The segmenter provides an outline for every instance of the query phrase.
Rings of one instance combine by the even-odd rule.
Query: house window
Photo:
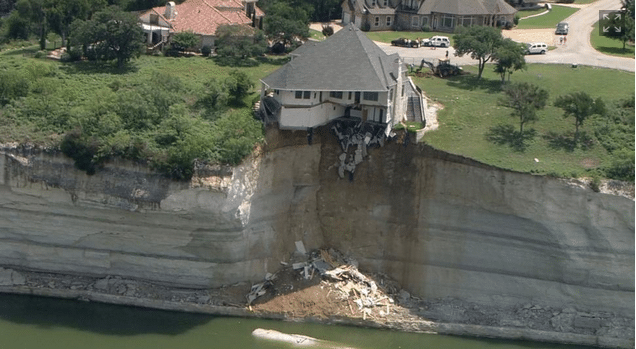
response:
[[[380,22],[380,17],[375,17],[375,26],[379,26]]]
[[[309,91],[295,91],[295,98],[298,99],[310,99],[311,95],[311,92]]]
[[[421,23],[422,27],[424,26],[428,26],[428,17],[422,17],[422,21],[421,19],[422,25]]]
[[[412,27],[419,27],[419,17],[417,16],[413,16],[412,19]]]
[[[383,6],[387,7],[388,5],[388,0],[383,0]]]
[[[385,116],[385,111],[382,107],[380,110],[380,113],[379,122],[384,123],[385,121],[384,122]]]
[[[348,100],[351,100],[352,98],[352,93],[353,92],[349,91],[348,96]]]
[[[386,19],[386,26],[391,26],[392,17],[391,16],[387,16]]]
[[[376,6],[376,0],[371,0],[371,6],[374,6],[372,7]]]
[[[330,93],[330,97],[336,98],[338,99],[342,99],[343,95],[343,92],[341,91],[331,91]]]
[[[364,92],[363,95],[363,99],[369,101],[378,101],[378,92]]]
[[[474,22],[475,23],[476,23],[475,18],[472,16],[466,16],[462,17],[462,26],[467,27],[472,26]]]
[[[154,24],[157,25],[159,21],[159,16],[156,14],[150,14],[149,18],[150,24]]]
[[[455,19],[453,15],[443,14],[441,20],[442,18],[442,27],[451,28],[455,27],[454,26],[454,19]]]
[[[394,100],[393,99],[393,89],[390,89],[389,98],[390,101]]]

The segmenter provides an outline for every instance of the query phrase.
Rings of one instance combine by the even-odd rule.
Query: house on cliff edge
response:
[[[256,6],[257,0],[187,0],[177,6],[172,0],[164,6],[153,8],[140,14],[139,20],[146,37],[147,45],[156,46],[169,42],[170,35],[181,32],[193,32],[200,37],[199,48],[206,46],[213,48],[215,44],[215,34],[218,27],[224,25],[239,25],[258,28],[262,27],[262,19],[265,13]]]
[[[309,42],[292,52],[292,60],[262,80],[261,103],[257,114],[267,123],[277,122],[280,129],[309,130],[339,118],[373,125],[375,129],[380,129],[385,135],[389,135],[393,126],[407,119],[423,122],[422,97],[408,77],[406,67],[398,54],[388,55],[360,30],[353,25],[349,25],[321,42]]]

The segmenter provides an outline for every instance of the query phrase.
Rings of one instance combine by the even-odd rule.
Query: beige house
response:
[[[181,32],[192,32],[198,35],[201,39],[199,47],[208,46],[215,47],[215,34],[218,27],[222,25],[244,25],[258,28],[262,26],[262,18],[264,14],[256,5],[257,0],[187,0],[177,5],[173,2],[168,2],[166,6],[156,7],[144,12],[139,16],[139,20],[146,37],[147,45],[152,46],[157,46],[168,42],[171,35]]]
[[[389,30],[419,30],[425,26],[432,30],[452,32],[458,26],[484,25],[493,26],[512,21],[517,10],[503,0],[345,0],[342,4],[343,12],[342,17],[343,24],[353,23],[356,27],[366,30],[374,31]]]

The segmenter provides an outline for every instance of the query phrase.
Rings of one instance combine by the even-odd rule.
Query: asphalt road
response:
[[[593,49],[590,43],[590,35],[594,24],[599,18],[599,10],[616,10],[621,8],[621,0],[598,0],[583,8],[565,20],[570,26],[566,44],[543,55],[530,55],[525,58],[528,63],[536,63],[577,64],[617,69],[635,72],[635,59],[605,55]],[[467,56],[461,57],[454,57],[454,48],[438,48],[434,50],[428,47],[412,48],[395,47],[388,44],[378,43],[388,54],[398,52],[407,64],[419,65],[423,57],[428,60],[444,58],[448,49],[451,63],[462,65],[474,65],[478,62]]]

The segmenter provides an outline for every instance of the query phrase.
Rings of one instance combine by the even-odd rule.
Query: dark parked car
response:
[[[419,43],[415,40],[408,39],[404,38],[399,38],[391,41],[391,45],[395,46],[408,47],[419,47]]]
[[[568,23],[564,22],[561,22],[557,24],[556,32],[554,32],[558,35],[567,35],[568,33],[569,27]]]

